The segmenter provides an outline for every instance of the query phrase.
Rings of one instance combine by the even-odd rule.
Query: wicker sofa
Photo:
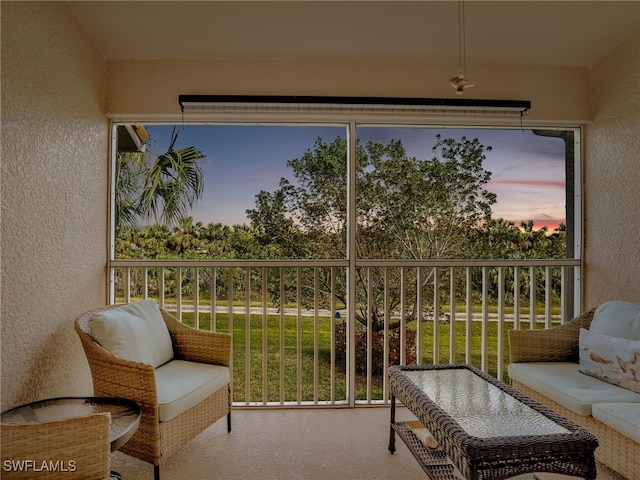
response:
[[[154,478],[160,479],[160,466],[169,456],[219,419],[227,416],[227,430],[231,431],[231,338],[229,334],[196,330],[180,322],[150,299],[132,303],[104,307],[84,313],[75,321],[75,329],[83,345],[91,371],[95,395],[127,398],[139,404],[142,414],[139,429],[120,451],[154,465]]]
[[[599,445],[595,458],[628,479],[640,479],[640,392],[640,365],[629,365],[629,353],[615,346],[618,340],[625,342],[624,347],[630,347],[636,352],[640,341],[640,305],[610,300],[558,327],[542,330],[514,330],[510,332],[510,355],[509,376],[513,387],[587,429],[599,439]],[[615,362],[594,354],[590,338],[605,341],[614,346],[613,356],[618,355],[626,367],[617,366]],[[620,381],[609,374],[607,369],[622,369],[624,378]],[[590,372],[591,365],[587,363],[592,361],[596,369]]]

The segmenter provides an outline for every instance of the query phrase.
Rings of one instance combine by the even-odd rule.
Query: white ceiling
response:
[[[383,61],[451,63],[458,66],[458,1],[451,1],[244,1],[72,1],[68,3],[105,59],[271,59],[301,61]],[[476,64],[543,65],[591,67],[640,28],[640,1],[494,1],[468,0],[464,3],[466,15],[467,68]]]

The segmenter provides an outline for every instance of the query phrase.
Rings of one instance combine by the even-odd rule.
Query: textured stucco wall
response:
[[[446,79],[451,76],[450,66],[423,63],[353,62],[325,62],[321,63],[280,61],[149,60],[145,61],[108,61],[107,83],[108,89],[105,112],[116,117],[134,114],[180,117],[179,94],[286,95],[302,95],[458,98]],[[557,124],[580,124],[589,118],[589,95],[588,70],[575,68],[474,66],[473,80],[477,86],[465,92],[465,98],[531,100],[532,108],[524,123],[553,121]]]
[[[586,127],[585,144],[584,186],[585,204],[585,306],[589,307],[613,298],[640,303],[640,63],[640,32],[597,65],[592,74],[592,93],[593,123]]]
[[[2,117],[1,224],[1,397],[3,410],[24,402],[52,396],[88,394],[92,392],[88,366],[73,326],[74,316],[104,303],[107,225],[108,122],[103,114],[104,62],[81,29],[65,2],[2,2],[1,6]]]

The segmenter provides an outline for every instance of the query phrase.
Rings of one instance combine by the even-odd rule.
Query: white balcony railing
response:
[[[508,331],[513,328],[542,328],[568,321],[579,309],[580,260],[424,260],[416,261],[362,260],[350,268],[347,260],[277,261],[179,260],[111,261],[111,298],[114,303],[128,302],[143,298],[152,298],[182,321],[196,328],[233,333],[234,404],[261,406],[331,406],[387,403],[389,396],[385,373],[389,365],[400,363],[469,363],[505,381],[508,358]]]

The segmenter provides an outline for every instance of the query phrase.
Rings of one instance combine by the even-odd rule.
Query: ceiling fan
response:
[[[458,19],[459,41],[459,73],[448,80],[450,83],[456,90],[456,95],[462,95],[465,88],[469,88],[474,86],[474,84],[465,79],[466,61],[466,47],[465,24],[464,4],[464,0],[458,0]]]
[[[474,84],[466,80],[465,79],[464,75],[461,71],[458,75],[449,79],[450,84],[456,89],[456,94],[460,95],[464,93],[464,88],[469,88],[475,86]]]

